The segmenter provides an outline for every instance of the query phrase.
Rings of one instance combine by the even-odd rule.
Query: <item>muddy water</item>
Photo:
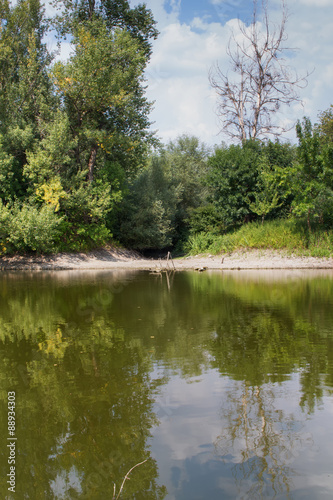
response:
[[[333,498],[333,425],[333,279],[329,273],[297,271],[281,272],[186,272],[153,275],[145,272],[101,271],[97,272],[59,271],[55,272],[1,272],[0,277],[0,414],[1,436],[0,457],[2,498],[59,499],[112,499],[115,490],[117,495],[127,472],[136,465],[125,482],[120,499],[172,499],[191,500],[251,498]],[[9,394],[15,393],[15,408],[8,406]],[[8,490],[11,476],[15,484],[15,492]]]

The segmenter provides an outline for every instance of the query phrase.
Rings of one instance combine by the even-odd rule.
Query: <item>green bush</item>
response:
[[[58,248],[59,251],[87,251],[104,245],[110,242],[112,235],[110,231],[106,227],[104,223],[96,224],[98,223],[82,224],[74,224],[64,218],[64,220],[61,225],[62,236]]]
[[[224,224],[222,220],[219,212],[214,205],[211,203],[190,210],[189,216],[186,222],[188,223],[190,232],[192,235],[203,232],[209,232],[217,234],[221,233],[225,228]]]
[[[12,208],[8,208],[1,204],[0,207],[0,215],[1,231],[0,236],[4,253],[10,253],[14,251],[45,253],[54,251],[59,241],[61,235],[61,231],[60,227],[62,219],[54,212],[54,208],[48,205],[44,205],[40,208],[35,206],[14,204]]]

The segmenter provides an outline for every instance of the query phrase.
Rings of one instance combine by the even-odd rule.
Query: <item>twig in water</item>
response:
[[[167,265],[169,261],[169,257],[171,261],[173,266],[174,270],[176,270],[174,262],[172,258],[171,253],[172,252],[168,251],[167,258]]]
[[[146,462],[147,462],[148,459],[145,460],[133,466],[127,473],[124,478],[117,496],[115,496],[116,494],[116,486],[114,482],[114,491],[112,500],[118,500],[121,494],[125,483],[128,478],[129,480],[129,475],[133,470],[135,468],[141,465]]]

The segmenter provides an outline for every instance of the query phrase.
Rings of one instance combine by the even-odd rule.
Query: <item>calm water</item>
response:
[[[112,499],[115,482],[117,495],[123,479],[131,467],[146,460],[132,471],[120,498],[141,500],[160,499],[194,500],[280,498],[301,499],[332,499],[333,492],[333,273],[285,272],[185,273],[154,275],[144,272],[77,272],[0,273],[0,364],[1,498],[28,499]],[[7,414],[8,392],[15,392],[16,403],[15,458],[15,494],[8,491],[9,458]]]

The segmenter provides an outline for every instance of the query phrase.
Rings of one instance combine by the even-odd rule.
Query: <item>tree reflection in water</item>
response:
[[[232,468],[233,475],[240,494],[239,498],[274,498],[279,494],[283,494],[285,498],[289,498],[292,487],[292,478],[296,474],[292,466],[293,462],[305,447],[313,446],[311,436],[302,431],[303,424],[296,420],[295,416],[277,408],[275,403],[278,396],[278,389],[275,384],[268,383],[261,386],[252,386],[246,381],[240,381],[234,383],[227,393],[221,412],[221,416],[223,420],[223,429],[215,442],[215,452],[226,462],[230,462],[235,464]]]

